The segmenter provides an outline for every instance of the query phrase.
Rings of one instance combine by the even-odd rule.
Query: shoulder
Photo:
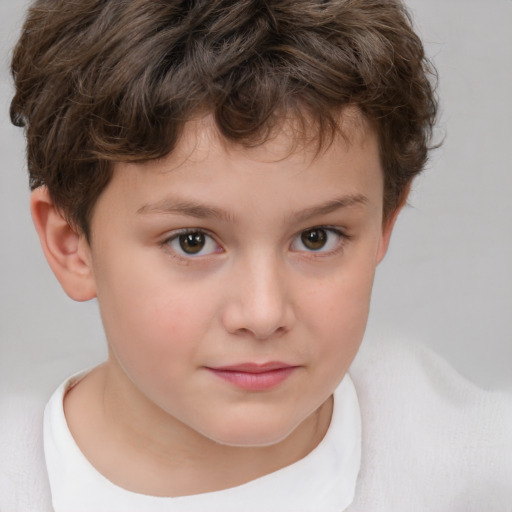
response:
[[[370,343],[362,348],[350,370],[360,402],[363,434],[363,449],[358,498],[369,511],[372,503],[388,504],[393,510],[427,510],[465,512],[485,510],[489,512],[509,510],[512,498],[512,397],[506,393],[483,391],[459,375],[441,358],[421,345],[398,342]]]
[[[7,396],[0,396],[0,510],[7,512],[22,510],[37,512],[51,510],[51,500],[44,458],[43,443],[43,419],[45,400],[35,394],[19,393]]]

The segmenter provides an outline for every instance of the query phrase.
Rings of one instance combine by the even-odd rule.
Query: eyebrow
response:
[[[234,219],[232,214],[223,209],[199,203],[192,201],[167,198],[152,204],[146,204],[137,210],[137,214],[152,214],[156,213],[165,214],[173,214],[193,217],[201,219],[210,218],[217,218],[231,223]]]
[[[296,220],[300,222],[316,216],[325,215],[343,208],[360,205],[366,205],[368,202],[368,198],[361,194],[351,194],[330,200],[324,203],[317,205],[311,207],[296,213],[293,217]]]
[[[170,198],[167,198],[152,204],[145,204],[137,210],[137,214],[171,214],[188,216],[200,219],[215,218],[229,222],[234,222],[235,218],[231,213],[224,209],[187,200],[183,200]],[[368,203],[368,198],[361,194],[350,194],[341,197],[332,199],[325,202],[291,214],[290,217],[299,222],[301,222],[313,217],[328,214],[343,208],[360,205],[364,205]]]

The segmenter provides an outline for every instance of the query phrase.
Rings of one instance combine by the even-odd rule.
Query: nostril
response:
[[[283,335],[287,332],[287,328],[281,326],[276,329],[272,329],[266,332],[258,331],[254,329],[246,328],[240,328],[235,331],[232,331],[233,334],[243,337],[246,336],[255,338],[262,341],[273,338],[279,337]]]
[[[240,268],[239,278],[233,284],[229,297],[224,304],[221,311],[221,319],[223,326],[228,332],[241,336],[249,335],[258,340],[263,340],[283,336],[292,326],[295,316],[289,294],[287,292],[286,282],[281,275],[274,260],[270,261],[266,258],[261,257],[256,261],[252,261]]]

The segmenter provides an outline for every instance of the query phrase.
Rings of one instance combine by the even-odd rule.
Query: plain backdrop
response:
[[[415,182],[408,206],[399,218],[388,255],[378,270],[367,336],[419,341],[431,347],[446,359],[464,376],[485,388],[512,389],[512,0],[410,0],[409,5],[427,50],[438,69],[441,114],[437,137],[445,139],[443,147],[435,152],[424,175]],[[0,0],[0,236],[0,389],[4,392],[32,390],[49,395],[62,380],[73,372],[101,361],[107,353],[96,302],[75,303],[66,297],[47,266],[31,223],[28,201],[29,197],[22,131],[10,125],[8,111],[12,88],[8,70],[10,51],[17,38],[26,1]]]

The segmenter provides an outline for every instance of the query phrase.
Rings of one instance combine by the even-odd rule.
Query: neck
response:
[[[265,447],[239,447],[220,444],[204,436],[165,412],[140,392],[126,376],[121,368],[110,361],[104,365],[100,366],[70,392],[65,401],[65,409],[71,431],[82,451],[97,470],[114,483],[133,492],[157,496],[183,496],[219,490],[242,484],[287,466],[301,459],[314,449],[323,438],[328,428],[332,412],[332,396],[282,441]],[[73,408],[73,401],[83,403]]]

